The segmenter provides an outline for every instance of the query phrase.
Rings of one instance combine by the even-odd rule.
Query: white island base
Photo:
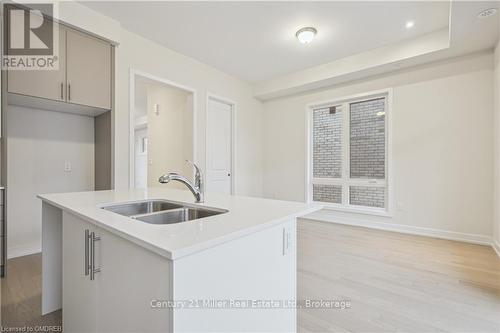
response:
[[[296,310],[294,306],[296,295],[296,217],[288,218],[265,228],[180,257],[168,258],[157,251],[109,230],[105,225],[98,225],[86,217],[43,200],[43,274],[42,310],[44,314],[63,308],[63,332],[259,332],[296,332]],[[92,281],[85,273],[85,230],[101,238],[95,244],[95,267],[99,269]]]

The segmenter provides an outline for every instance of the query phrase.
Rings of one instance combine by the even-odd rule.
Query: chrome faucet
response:
[[[188,160],[185,161],[192,165],[195,169],[195,180],[193,184],[185,177],[176,173],[171,173],[163,175],[159,178],[159,182],[163,184],[168,183],[171,181],[178,181],[184,184],[192,193],[195,197],[197,203],[204,203],[204,187],[203,176],[198,166],[192,162]]]

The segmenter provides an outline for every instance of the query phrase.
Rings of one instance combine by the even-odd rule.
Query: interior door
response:
[[[233,105],[213,99],[209,99],[207,111],[207,171],[207,191],[229,194],[232,194],[232,130]]]
[[[72,30],[67,30],[67,102],[106,109],[110,109],[111,101],[111,47],[108,43]]]
[[[65,29],[61,26],[59,26],[59,56],[58,54],[59,65],[58,70],[10,70],[7,74],[7,88],[9,93],[13,93],[43,98],[52,100],[65,101],[65,90],[66,56],[66,51],[65,42],[66,44]]]

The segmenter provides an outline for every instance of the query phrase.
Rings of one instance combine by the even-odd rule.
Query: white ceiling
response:
[[[100,1],[83,3],[89,7],[119,21],[123,27],[178,52],[250,82],[258,82],[342,58],[365,51],[422,35],[448,27],[449,23],[449,2],[407,2],[262,2],[194,2]],[[318,30],[317,40],[308,45],[301,45],[294,37],[295,31],[304,26],[315,26]],[[413,29],[405,29],[405,23],[408,19],[416,22]]]

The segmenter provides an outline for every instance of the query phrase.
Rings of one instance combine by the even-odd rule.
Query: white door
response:
[[[206,188],[207,191],[228,194],[232,194],[232,128],[233,106],[229,104],[212,99],[209,99],[207,110],[207,164],[206,177],[207,181]]]

